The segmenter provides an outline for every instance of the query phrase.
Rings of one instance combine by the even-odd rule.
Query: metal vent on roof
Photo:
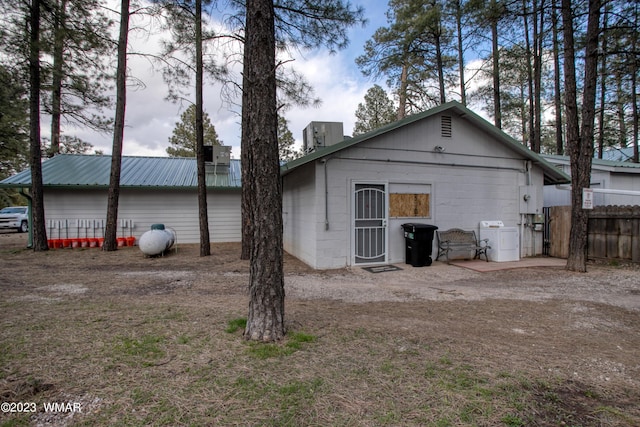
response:
[[[450,138],[452,135],[452,118],[453,117],[445,115],[441,116],[441,136],[443,137]]]
[[[220,165],[229,165],[230,161],[231,147],[229,146],[215,145],[216,146],[204,145],[204,152],[205,162]]]
[[[220,174],[229,174],[229,169],[231,153],[231,146],[225,146],[215,145],[213,146],[204,146],[205,163],[206,173],[211,173],[215,175]]]
[[[315,121],[310,123],[303,131],[303,149],[305,154],[313,152],[317,149],[327,147],[338,143],[344,140],[343,126],[343,122],[319,122]]]

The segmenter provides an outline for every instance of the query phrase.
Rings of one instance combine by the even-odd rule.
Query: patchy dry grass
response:
[[[288,335],[281,343],[272,344],[247,343],[241,336],[245,324],[247,264],[235,261],[235,246],[220,246],[209,259],[201,260],[188,247],[163,260],[143,260],[126,250],[113,254],[78,252],[64,269],[67,253],[0,253],[2,296],[0,300],[0,391],[3,402],[36,402],[36,413],[0,413],[1,426],[38,425],[46,426],[251,425],[274,426],[324,425],[519,426],[640,426],[637,349],[640,345],[638,312],[594,303],[587,308],[602,321],[588,331],[568,327],[582,323],[582,312],[571,313],[571,322],[565,319],[567,305],[561,301],[532,302],[495,300],[477,301],[346,303],[339,301],[294,299],[287,302]],[[43,406],[48,402],[78,402],[82,412],[46,413]],[[291,260],[287,263],[290,274],[315,274]],[[528,329],[529,336],[512,332]],[[526,326],[532,317],[538,325]]]

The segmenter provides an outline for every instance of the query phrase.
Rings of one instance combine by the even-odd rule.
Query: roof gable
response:
[[[197,167],[195,158],[144,157],[122,156],[120,186],[127,188],[197,188]],[[96,155],[61,154],[42,161],[43,185],[47,187],[108,188],[112,156]],[[222,189],[239,189],[241,184],[240,160],[231,160],[228,174],[208,174],[207,179],[207,186]],[[30,170],[28,169],[0,182],[1,187],[27,187],[31,185],[31,177]]]
[[[532,151],[458,102],[453,101],[441,105],[421,113],[410,116],[354,138],[348,138],[337,144],[319,149],[305,156],[287,163],[281,169],[281,174],[285,175],[296,168],[354,146],[363,142],[372,140],[383,134],[390,133],[410,124],[438,115],[444,112],[453,113],[490,135],[492,139],[534,163],[542,169],[545,177],[545,184],[561,184],[570,182],[569,176],[555,167],[538,154]]]

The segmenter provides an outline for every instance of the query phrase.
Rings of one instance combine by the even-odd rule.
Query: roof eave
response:
[[[67,190],[71,189],[80,190],[108,190],[109,186],[102,185],[63,184],[48,184],[43,186],[44,189],[62,189]],[[121,185],[120,189],[162,190],[197,190],[197,186],[145,186],[139,185],[133,186]],[[0,188],[7,188],[20,189],[31,188],[31,183],[14,183],[12,184],[0,184]],[[207,190],[234,191],[232,190],[240,191],[242,187],[236,186],[207,186]]]
[[[281,175],[285,175],[289,173],[293,170],[303,165],[328,156],[334,153],[373,138],[392,131],[406,125],[440,113],[454,107],[462,105],[455,101],[452,101],[433,108],[421,113],[416,114],[394,122],[364,134],[356,136],[352,138],[348,138],[336,144],[315,151],[307,155],[287,163],[281,167]]]
[[[530,150],[484,119],[458,102],[451,101],[426,111],[395,122],[354,138],[348,139],[334,145],[316,151],[308,155],[287,163],[281,167],[281,175],[285,175],[297,168],[312,161],[317,160],[364,141],[391,131],[408,124],[439,114],[444,111],[453,110],[461,117],[475,124],[506,144],[516,151],[542,168],[545,176],[545,185],[570,183],[570,176],[559,170],[539,155]]]

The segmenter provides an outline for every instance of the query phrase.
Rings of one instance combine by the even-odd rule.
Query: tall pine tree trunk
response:
[[[60,153],[61,106],[62,83],[63,77],[63,67],[64,39],[66,20],[66,14],[67,0],[60,0],[58,6],[55,10],[54,23],[54,35],[53,58],[51,106],[51,143],[49,154],[51,156]]]
[[[249,75],[249,66],[252,64],[246,60],[243,63],[243,80],[241,134],[241,179],[242,183],[241,190],[241,233],[242,237],[241,244],[241,260],[249,260],[251,257],[251,252],[253,235],[252,202],[252,196],[255,192],[252,179],[252,173],[251,169],[253,164],[252,147],[249,140],[249,136],[250,123],[252,118],[249,114],[249,91],[243,87],[249,84],[245,77]],[[246,49],[246,40],[245,42],[245,51]]]
[[[441,44],[441,25],[440,20],[438,23],[438,34],[434,36],[434,41],[436,52],[436,62],[439,85],[440,99],[440,104],[446,103],[446,97],[445,80],[444,73],[443,56]],[[439,16],[439,20],[442,18]]]
[[[31,201],[33,247],[34,251],[44,251],[49,250],[47,240],[44,207],[43,180],[41,163],[40,108],[40,0],[32,0],[30,14],[29,70],[30,76],[30,150],[31,188]]]
[[[491,0],[491,20],[490,24],[491,28],[492,46],[492,63],[493,91],[494,113],[494,125],[501,130],[502,126],[501,99],[500,86],[500,77],[499,73],[500,67],[498,34],[498,28],[499,14],[497,0]]]
[[[631,99],[633,131],[633,156],[632,160],[635,164],[640,162],[639,143],[639,122],[637,91],[637,74],[638,70],[637,61],[630,61],[631,91]],[[634,8],[634,28],[637,30],[632,32],[631,39],[631,52],[637,52],[638,47],[638,19],[639,11],[638,4],[636,1]]]
[[[126,97],[126,76],[127,46],[129,22],[129,0],[121,0],[121,15],[120,28],[117,52],[118,59],[116,75],[116,106],[112,152],[110,183],[108,193],[106,228],[103,249],[107,251],[113,251],[117,249],[117,226],[121,168],[121,164],[125,119]]]
[[[455,10],[456,30],[458,62],[460,85],[460,93],[461,101],[462,105],[466,107],[467,102],[466,99],[466,87],[465,83],[464,60],[463,41],[462,22],[462,10],[460,0],[456,0],[454,6],[455,6]]]
[[[597,74],[599,17],[600,11],[600,0],[590,0],[585,49],[584,86],[582,110],[582,129],[578,125],[574,38],[573,31],[573,10],[571,0],[562,0],[562,9],[565,50],[565,70],[567,134],[567,144],[571,162],[572,188],[572,200],[571,227],[569,241],[569,255],[566,268],[571,271],[586,272],[586,268],[588,244],[588,212],[582,208],[583,188],[590,188],[591,166],[592,162]]]
[[[197,167],[198,195],[200,238],[200,256],[210,256],[210,238],[208,220],[206,177],[204,150],[203,102],[203,75],[202,42],[202,0],[196,0],[195,5],[196,73],[196,86],[195,90],[196,96],[196,155]]]
[[[243,142],[241,144],[242,183],[241,198],[241,234],[242,238],[241,243],[241,252],[240,259],[247,260],[251,259],[252,238],[253,234],[252,227],[253,222],[251,218],[251,194],[253,187],[250,182],[252,176],[250,166],[253,160],[251,156],[249,147]],[[242,129],[245,125],[248,120],[242,117]],[[243,129],[242,134],[246,134]],[[240,140],[244,140],[243,136]]]
[[[532,138],[533,146],[535,152],[540,153],[541,149],[542,111],[541,99],[542,77],[542,63],[544,31],[544,0],[541,0],[540,7],[538,7],[537,0],[534,0],[534,7],[533,11],[534,15],[534,33],[533,37],[534,51],[534,122]],[[539,30],[536,22],[540,22]],[[540,16],[538,18],[538,12]]]
[[[243,119],[248,119],[248,123],[243,125],[243,149],[248,148],[251,161],[248,178],[253,188],[250,197],[250,217],[252,221],[249,294],[250,298],[245,338],[250,340],[269,341],[279,340],[285,336],[284,313],[285,298],[283,270],[282,204],[279,167],[277,129],[274,4],[272,0],[247,0],[246,13],[243,89]]]
[[[243,64],[243,79],[241,131],[241,179],[242,183],[241,194],[241,232],[242,238],[240,259],[248,261],[251,257],[253,233],[252,198],[255,191],[253,184],[253,175],[251,169],[254,161],[252,154],[252,146],[249,139],[249,132],[251,128],[251,117],[248,106],[250,101],[249,97],[250,93],[247,87],[249,84],[247,77],[250,72],[249,67],[253,64],[248,59],[245,53]],[[244,49],[246,53],[247,45],[245,39]]]
[[[616,107],[618,119],[618,143],[621,149],[628,146],[627,137],[626,116],[625,101],[627,94],[623,85],[623,80],[622,71],[621,70],[614,71],[617,91],[616,92]],[[598,145],[599,154],[598,158],[602,158],[601,154],[604,149],[604,138],[602,138],[602,143]],[[604,125],[602,133],[604,134]]]
[[[603,21],[602,42],[602,48],[603,54],[601,55],[600,76],[600,105],[598,117],[599,133],[598,131],[597,157],[602,160],[603,154],[605,142],[605,111],[607,87],[606,83],[607,79],[607,50],[608,42],[607,38],[608,20],[608,7],[605,6]]]
[[[562,100],[561,79],[561,75],[559,55],[559,26],[556,8],[557,8],[556,0],[552,0],[552,21],[553,43],[554,73],[554,93],[555,115],[555,124],[556,154],[560,155],[564,155],[564,138],[562,112]]]
[[[408,78],[408,67],[407,60],[405,60],[402,67],[400,83],[400,87],[398,91],[399,103],[397,117],[398,121],[402,119],[406,116],[407,108],[407,100]]]
[[[529,111],[528,118],[528,127],[526,122],[522,128],[529,131],[522,132],[527,139],[523,139],[523,144],[527,145],[531,150],[535,151],[535,147],[534,142],[535,138],[534,113],[535,109],[534,98],[534,88],[532,63],[534,62],[534,55],[532,52],[529,31],[528,14],[529,16],[527,0],[523,0],[523,11],[522,9],[525,41],[526,63],[527,74],[528,94]]]
[[[569,250],[569,258],[572,264],[567,263],[567,269],[573,270],[575,266],[586,265],[584,240],[587,235],[587,214],[582,208],[582,189],[578,184],[579,171],[577,167],[580,154],[579,127],[577,100],[577,86],[576,79],[574,34],[572,0],[563,0],[561,9],[563,28],[564,57],[565,97],[566,142],[571,161],[572,185],[571,197],[572,205]]]

